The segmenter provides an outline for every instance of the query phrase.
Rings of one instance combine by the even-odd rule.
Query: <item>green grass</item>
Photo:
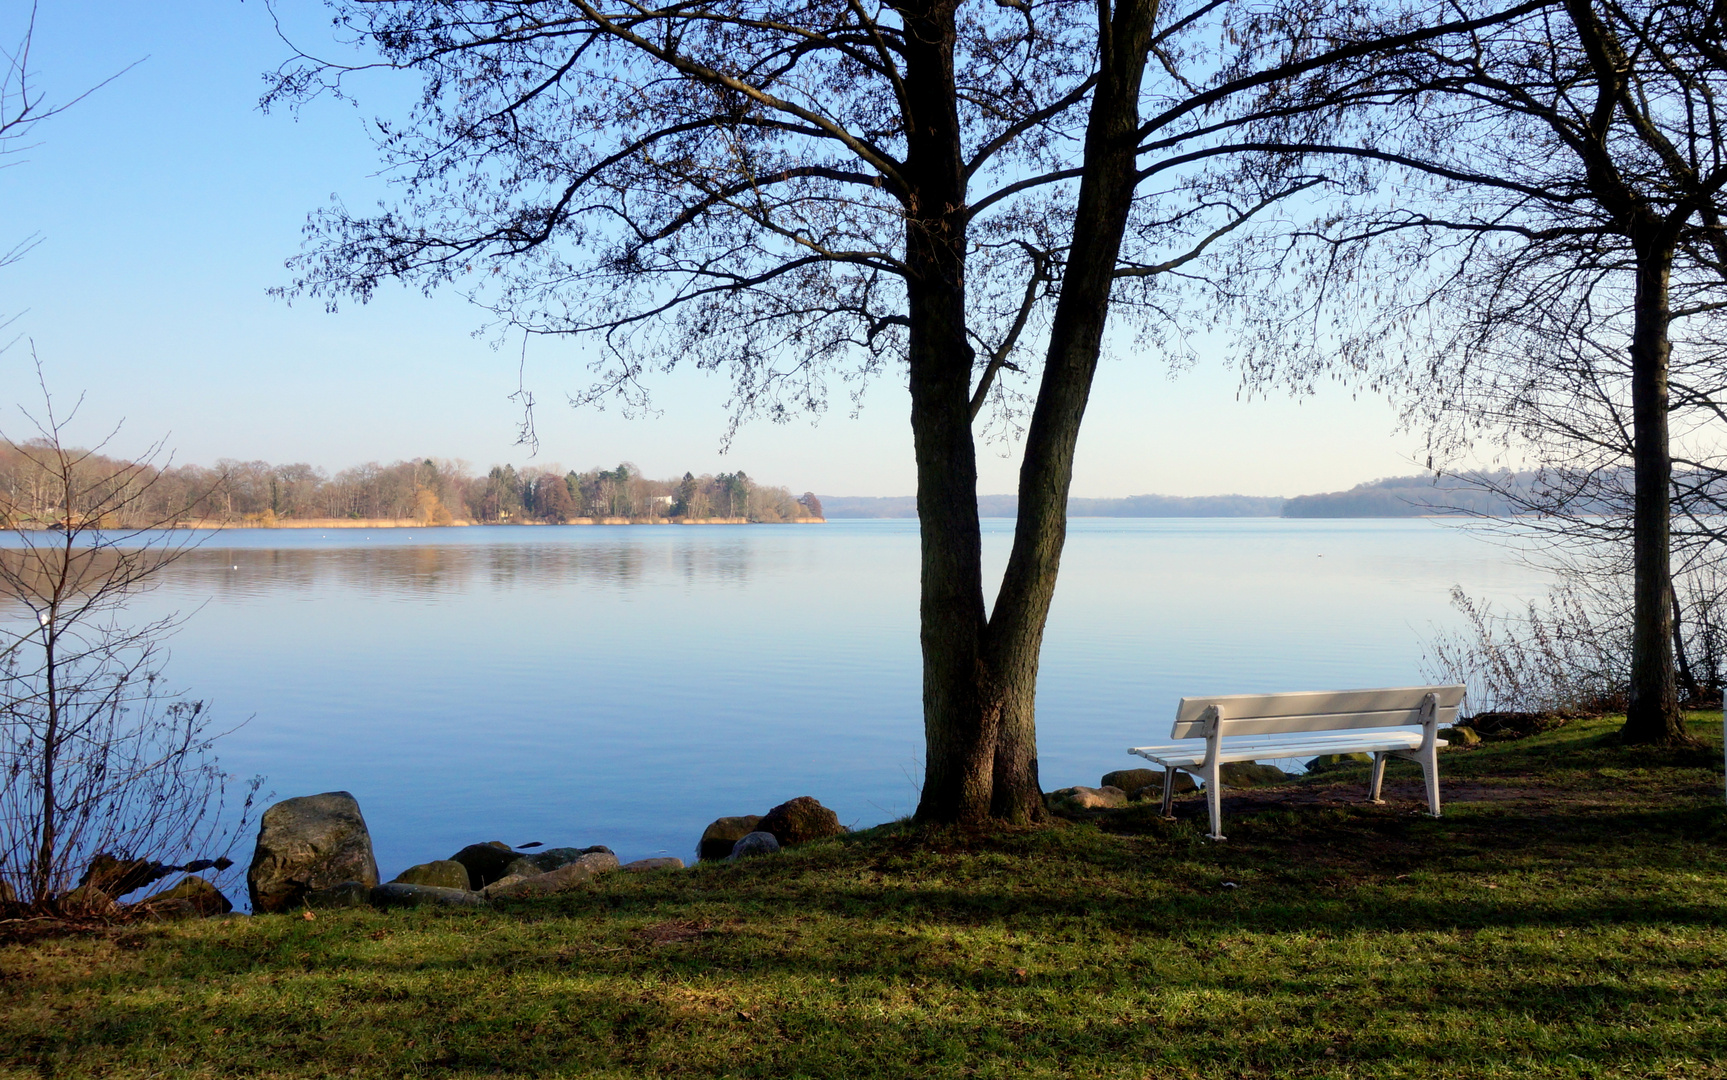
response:
[[[1608,720],[1444,756],[1448,812],[1437,822],[1415,814],[1415,767],[1393,764],[1388,807],[1362,805],[1365,770],[1346,770],[1226,802],[1228,842],[1205,841],[1196,798],[1169,824],[1147,808],[962,842],[889,826],[750,863],[640,876],[612,875],[585,892],[474,913],[360,911],[121,928],[0,948],[0,1076],[318,1076],[1159,1077],[1318,1076],[1334,1077],[1727,1076],[1727,811],[1723,807],[1718,714],[1696,720],[1712,751],[1653,754],[1613,746]]]

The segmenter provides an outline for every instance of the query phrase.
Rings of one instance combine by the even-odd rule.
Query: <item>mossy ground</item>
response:
[[[480,912],[347,912],[124,927],[0,947],[0,1076],[245,1076],[1232,1077],[1727,1076],[1727,809],[1723,808],[1719,715],[1698,715],[1694,727],[1711,751],[1659,753],[1617,747],[1611,721],[1578,722],[1553,733],[1445,755],[1447,814],[1437,822],[1418,815],[1415,767],[1392,765],[1388,807],[1362,805],[1365,769],[1345,770],[1230,799],[1225,844],[1203,840],[1198,799],[1184,799],[1176,823],[1156,819],[1153,806],[992,837],[928,837],[894,825],[746,863],[605,879],[583,892]]]

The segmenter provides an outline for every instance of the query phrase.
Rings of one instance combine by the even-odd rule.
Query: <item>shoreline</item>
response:
[[[443,523],[422,522],[411,519],[377,519],[327,518],[277,519],[271,522],[253,521],[190,521],[155,527],[162,530],[378,529],[484,527],[503,525],[552,526],[556,524],[573,525],[658,525],[825,524],[825,518],[796,518],[781,522],[754,522],[746,518],[585,517],[570,519],[562,523],[530,521],[512,522],[473,522],[459,519]]]

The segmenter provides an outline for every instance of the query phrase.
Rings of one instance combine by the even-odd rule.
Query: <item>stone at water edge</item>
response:
[[[1222,764],[1219,770],[1220,780],[1225,787],[1236,788],[1250,788],[1282,783],[1292,779],[1292,775],[1276,767],[1255,762],[1231,762]]]
[[[154,900],[146,904],[141,901],[132,906],[143,911],[158,921],[171,922],[199,919],[206,917],[191,901],[183,899]]]
[[[469,881],[468,870],[463,864],[454,860],[436,860],[410,867],[392,879],[392,883],[409,884],[467,890]]]
[[[314,911],[369,906],[371,886],[358,881],[346,881],[322,889],[309,891],[300,898],[300,906]]]
[[[348,881],[358,881],[369,887],[380,881],[370,837],[356,800],[348,792],[332,792],[288,799],[271,806],[261,817],[257,846],[248,872],[248,888],[254,913],[292,910],[306,893]]]
[[[473,908],[486,906],[485,899],[467,890],[393,882],[372,887],[369,895],[370,903],[379,909],[407,908],[430,906]]]
[[[106,913],[115,907],[114,901],[105,893],[89,885],[80,886],[57,898],[57,903],[62,911],[78,913]]]
[[[520,857],[513,849],[498,841],[468,845],[452,856],[450,860],[460,863],[466,868],[468,875],[468,889],[478,890],[506,876],[509,865]]]
[[[1473,746],[1481,744],[1483,738],[1471,728],[1464,726],[1456,726],[1448,728],[1440,729],[1436,735],[1450,747]]]
[[[1128,803],[1127,794],[1122,789],[1110,786],[1095,788],[1075,786],[1051,792],[1048,797],[1051,806],[1055,808],[1084,810],[1125,808]]]
[[[1103,775],[1100,780],[1099,787],[1113,787],[1122,790],[1131,800],[1143,789],[1156,787],[1160,794],[1163,775],[1162,771],[1146,768],[1135,768],[1112,771]]]
[[[586,855],[593,854],[613,855],[612,849],[604,845],[594,845],[582,848],[568,847],[553,848],[521,856],[516,862],[511,864],[512,868],[524,863],[533,866],[532,871],[524,871],[529,876],[540,873],[548,872],[577,861]]]
[[[722,817],[711,823],[704,831],[698,845],[698,861],[724,860],[728,858],[736,842],[756,829],[762,818],[758,814],[733,817]]]
[[[221,891],[208,881],[195,875],[189,875],[173,886],[143,899],[138,903],[154,907],[160,904],[170,904],[182,901],[188,902],[198,915],[209,916],[225,914],[233,910],[233,905]]]
[[[686,866],[681,858],[673,857],[654,857],[637,860],[619,867],[623,872],[647,872],[670,869],[682,869]]]
[[[504,868],[503,880],[514,877],[518,878],[538,875],[556,867],[543,867],[527,857],[520,857],[515,859]],[[488,885],[497,884],[494,880]]]
[[[780,845],[773,833],[758,831],[749,833],[739,839],[727,857],[727,861],[736,861],[741,859],[773,854],[780,850]]]
[[[835,812],[825,807],[811,796],[801,796],[776,806],[760,819],[754,831],[771,833],[782,847],[799,844],[842,834],[847,831],[840,822]]]
[[[584,856],[555,870],[529,877],[502,880],[484,889],[484,895],[489,898],[517,899],[558,894],[576,888],[600,874],[618,870],[620,865],[614,855],[596,852]]]
[[[1147,768],[1120,770],[1104,774],[1100,782],[1100,787],[1114,787],[1123,790],[1131,801],[1161,801],[1164,773],[1160,770]],[[1191,776],[1182,770],[1176,770],[1172,793],[1180,794],[1197,790],[1197,785]]]
[[[92,886],[110,896],[119,897],[149,885],[173,872],[177,868],[167,867],[148,859],[122,859],[106,852],[94,856],[79,880],[79,886]]]

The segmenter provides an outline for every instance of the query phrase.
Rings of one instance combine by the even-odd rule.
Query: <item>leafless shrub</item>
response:
[[[127,603],[197,540],[194,534],[141,527],[114,529],[149,495],[150,455],[116,473],[100,444],[89,450],[68,447],[62,433],[78,410],[61,417],[44,383],[41,417],[25,412],[38,435],[23,446],[53,485],[53,513],[45,520],[0,502],[0,776],[0,898],[43,907],[64,906],[68,894],[100,858],[171,864],[222,856],[244,831],[260,780],[243,785],[237,821],[228,813],[229,782],[214,756],[211,717],[204,705],[165,688],[166,638],[180,622],[175,614],[129,626],[124,620]]]
[[[1467,624],[1460,630],[1436,630],[1423,659],[1424,673],[1435,681],[1465,684],[1471,709],[1475,714],[1512,712],[1597,714],[1624,709],[1629,677],[1628,633],[1629,605],[1574,578],[1566,578],[1551,589],[1545,602],[1530,601],[1520,614],[1501,614],[1490,604],[1473,600],[1459,587],[1454,587],[1450,599]]]

